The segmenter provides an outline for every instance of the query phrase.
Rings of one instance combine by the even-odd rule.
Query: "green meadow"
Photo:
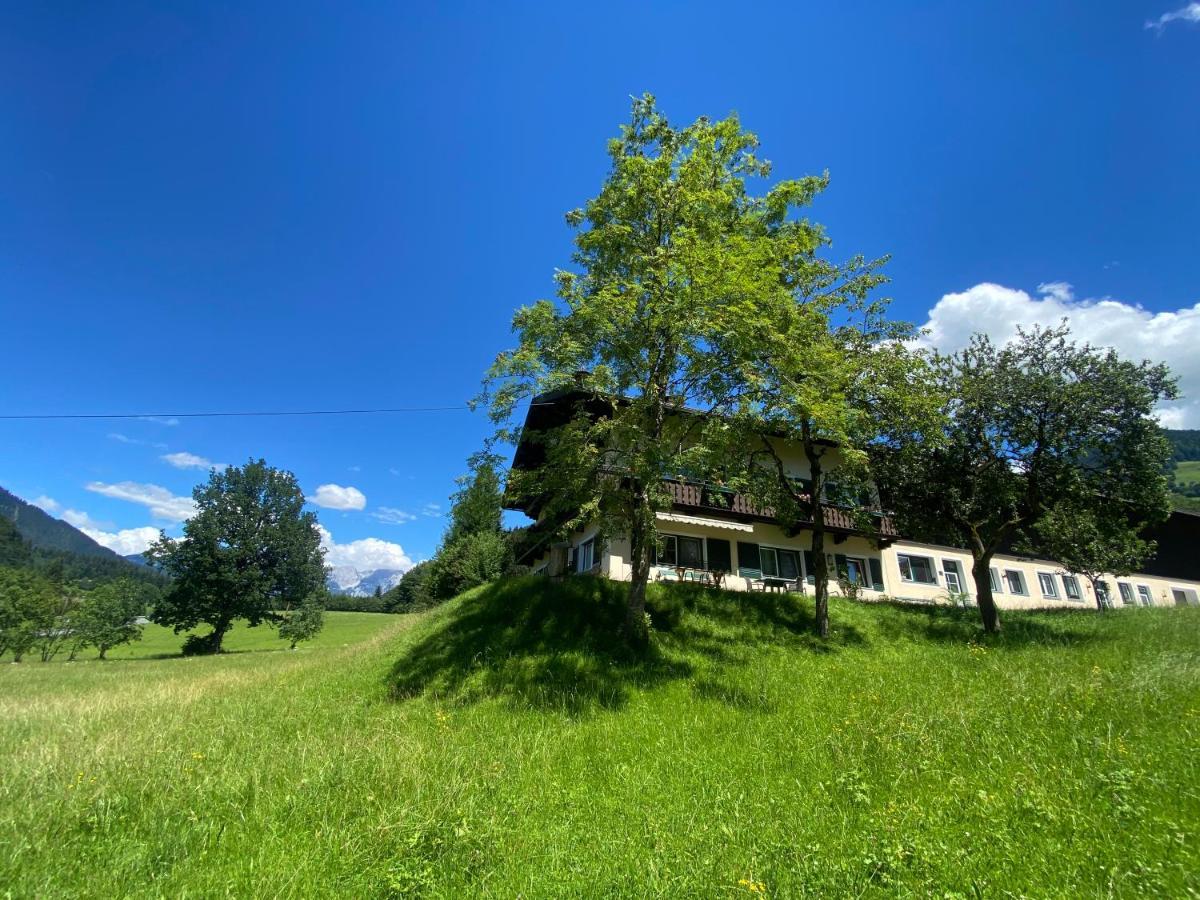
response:
[[[0,665],[0,894],[15,897],[369,897],[772,896],[1106,897],[1197,896],[1200,882],[1200,608],[1006,614],[1004,635],[984,640],[973,611],[832,602],[833,636],[824,644],[807,635],[812,606],[806,598],[656,586],[652,589],[653,653],[630,658],[611,637],[621,614],[622,586],[578,577],[563,583],[520,578],[477,589],[432,612],[413,616],[331,613],[320,639],[291,653],[267,629],[238,630],[221,657],[173,658],[181,638],[157,628],[110,660]]]
[[[1175,478],[1180,485],[1190,485],[1200,482],[1200,460],[1188,460],[1175,463]]]

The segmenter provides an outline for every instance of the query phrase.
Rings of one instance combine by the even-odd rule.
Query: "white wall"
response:
[[[927,603],[952,603],[946,576],[946,561],[957,561],[961,575],[961,586],[968,602],[974,602],[977,595],[971,572],[972,556],[965,550],[907,541],[898,542],[880,552],[866,538],[853,536],[838,544],[827,534],[826,553],[880,559],[885,591],[862,590],[863,599],[891,599]],[[993,592],[997,606],[1007,609],[1056,608],[1096,608],[1092,585],[1083,576],[1075,576],[1080,590],[1080,600],[1067,600],[1063,577],[1066,571],[1054,561],[997,555],[992,562],[1001,577],[1001,590]],[[790,538],[776,525],[755,522],[739,530],[667,520],[658,522],[661,534],[719,538],[730,541],[733,572],[726,578],[725,587],[737,590],[748,590],[751,581],[738,575],[737,541],[798,551],[811,550],[811,533],[805,532]],[[1173,588],[1187,591],[1200,603],[1200,582],[1136,574],[1128,578],[1108,578],[1113,606],[1144,605],[1138,586],[1148,587],[1153,606],[1175,606]],[[600,572],[613,580],[629,581],[631,574],[629,539],[617,537],[598,550],[596,560]],[[938,584],[924,584],[903,579],[899,562],[900,555],[927,557],[933,561]],[[1023,574],[1026,594],[1013,594],[1002,574],[1011,569]],[[1045,597],[1038,578],[1039,572],[1052,576],[1057,597]],[[571,534],[569,545],[576,548],[597,533],[594,527]],[[1117,583],[1130,584],[1134,598],[1133,604],[1123,604]],[[652,577],[671,578],[670,569],[652,569]],[[830,581],[831,593],[839,593],[836,583]],[[545,557],[530,563],[536,567]]]

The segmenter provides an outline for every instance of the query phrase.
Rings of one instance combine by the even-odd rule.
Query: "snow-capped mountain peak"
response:
[[[398,584],[404,573],[400,570],[384,569],[361,571],[351,566],[336,566],[331,568],[327,580],[327,585],[332,593],[351,596],[363,597],[373,595],[377,586],[384,593]]]

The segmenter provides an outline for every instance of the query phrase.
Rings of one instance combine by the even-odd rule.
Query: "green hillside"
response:
[[[52,571],[65,581],[92,583],[126,576],[160,586],[167,581],[162,575],[144,566],[138,565],[109,550],[66,522],[55,518],[0,487],[0,564],[30,566],[46,571]]]
[[[622,585],[578,577],[565,583],[525,578],[478,589],[429,614],[372,618],[346,631],[338,613],[316,648],[204,658],[0,665],[0,882],[15,896],[679,897],[684,896],[1189,896],[1200,889],[1200,611],[1196,609],[1006,614],[1006,634],[983,641],[973,611],[833,602],[833,640],[824,645],[807,636],[811,607],[803,598],[652,587],[655,654],[641,662],[616,651],[611,630],[620,615]]]
[[[38,507],[28,503],[0,486],[0,514],[13,522],[24,537],[37,549],[64,551],[79,555],[116,559],[121,559],[118,555],[104,547],[68,523],[51,516]]]

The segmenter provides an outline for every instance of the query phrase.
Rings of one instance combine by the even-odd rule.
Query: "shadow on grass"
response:
[[[445,609],[394,665],[388,678],[391,695],[398,700],[428,692],[456,703],[469,703],[488,697],[500,697],[520,705],[562,711],[572,715],[624,706],[633,690],[693,676],[699,663],[706,671],[702,695],[747,708],[758,702],[719,682],[721,668],[746,665],[754,651],[767,644],[809,647],[825,652],[863,639],[855,629],[843,629],[841,635],[826,643],[811,637],[812,605],[793,595],[757,595],[721,591],[688,585],[650,585],[646,604],[655,634],[651,647],[641,653],[630,648],[621,637],[628,585],[586,576],[558,581],[529,577],[499,581],[470,593]]]
[[[1097,629],[1096,612],[1084,609],[1021,610],[1000,610],[1001,633],[991,636],[983,631],[980,613],[976,607],[955,607],[940,605],[921,605],[891,602],[870,605],[887,608],[886,614],[879,616],[877,626],[881,635],[894,639],[913,639],[944,644],[962,645],[972,641],[984,641],[996,647],[1020,648],[1031,646],[1074,646],[1105,640],[1106,636]]]

